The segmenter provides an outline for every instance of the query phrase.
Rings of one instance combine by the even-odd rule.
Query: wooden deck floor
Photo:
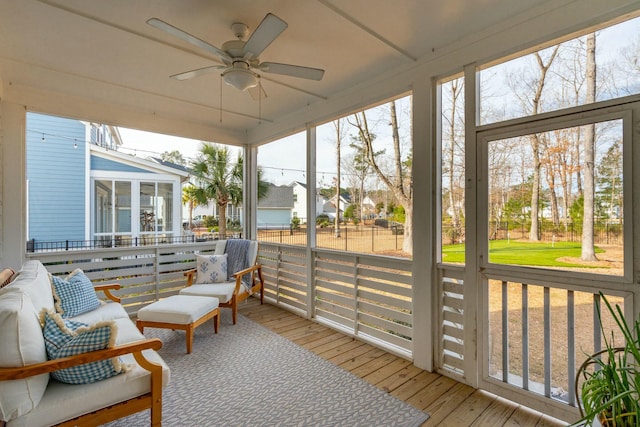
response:
[[[240,305],[240,313],[350,372],[415,407],[427,412],[430,416],[423,426],[538,426],[563,426],[567,424],[491,394],[477,390],[444,376],[419,369],[406,360],[284,310],[269,304],[260,305],[258,299],[250,298],[247,302]]]

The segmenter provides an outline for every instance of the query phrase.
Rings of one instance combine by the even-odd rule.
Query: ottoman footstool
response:
[[[210,319],[214,318],[214,331],[217,335],[220,322],[219,309],[219,298],[211,297],[178,295],[174,295],[169,297],[155,302],[139,310],[137,315],[138,317],[136,324],[142,334],[145,327],[163,328],[177,330],[184,330],[186,333],[186,340],[187,354],[190,354],[192,350],[193,336],[194,329],[203,323]]]

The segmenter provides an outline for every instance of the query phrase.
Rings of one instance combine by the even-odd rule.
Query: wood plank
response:
[[[321,351],[327,350],[326,346],[338,340],[346,338],[343,334],[334,331],[333,333],[322,338],[318,340],[308,342],[302,346],[307,349],[312,351],[316,348],[322,348]],[[347,342],[351,340],[351,338],[348,338]]]
[[[407,400],[426,387],[428,387],[436,380],[442,376],[438,374],[424,371],[411,379],[401,386],[391,392],[392,395],[401,400],[407,401]]]
[[[460,403],[457,410],[453,412],[443,420],[443,424],[448,425],[471,426],[474,421],[492,404],[496,397],[480,390],[476,390],[472,395]]]
[[[367,381],[375,385],[376,385],[386,379],[390,376],[394,374],[403,369],[411,364],[411,362],[404,359],[398,358],[391,362],[371,373],[361,378]]]
[[[314,334],[310,334],[304,337],[293,340],[296,344],[306,348],[307,345],[312,345],[312,343],[325,339],[327,339],[327,337],[331,337],[335,336],[336,332],[332,329],[326,328],[326,330],[320,331]]]
[[[385,351],[368,345],[370,349],[367,352],[355,357],[340,364],[341,367],[346,370],[351,371],[382,356],[387,353]]]
[[[376,384],[380,388],[389,393],[390,392],[396,389],[423,371],[423,370],[411,364],[385,379]]]
[[[462,383],[457,383],[445,393],[427,405],[422,409],[430,415],[430,419],[423,425],[428,426],[432,426],[441,425],[444,419],[457,409],[461,403],[475,391],[475,389]]]
[[[384,354],[377,358],[352,370],[351,373],[362,378],[370,374],[383,367],[387,364],[393,361],[398,359],[398,357],[385,352]]]
[[[516,408],[512,405],[508,404],[507,400],[498,396],[491,404],[472,424],[472,426],[500,425],[504,425],[510,418]]]
[[[359,340],[355,339],[351,342],[346,344],[339,347],[334,348],[326,352],[322,353],[316,353],[325,359],[337,365],[339,365],[345,361],[349,360],[358,355],[364,353],[368,351],[368,347],[365,347],[365,343]]]
[[[310,350],[319,355],[330,350],[343,345],[350,343],[355,340],[355,338],[342,335],[340,337],[329,342],[310,348]]]
[[[522,406],[518,406],[512,415],[504,424],[504,426],[509,427],[535,427],[542,415]]]
[[[458,383],[454,380],[445,376],[441,376],[429,384],[429,386],[422,389],[406,400],[406,402],[419,409],[423,410],[432,402],[440,397],[447,392]]]

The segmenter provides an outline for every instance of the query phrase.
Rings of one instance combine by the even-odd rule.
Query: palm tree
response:
[[[227,147],[209,143],[203,143],[199,153],[192,165],[193,174],[198,185],[195,191],[195,196],[199,203],[207,204],[209,200],[215,200],[216,204],[219,209],[219,217],[218,221],[220,236],[226,236],[226,211],[228,203],[238,203],[237,201],[242,199],[242,167],[238,168],[238,164],[232,165],[230,161],[230,153]]]
[[[191,184],[186,186],[182,190],[182,204],[188,206],[189,214],[189,231],[192,227],[193,217],[193,211],[195,207],[201,204],[198,199],[197,194],[197,187]]]
[[[199,204],[208,204],[209,200],[215,200],[219,211],[218,223],[220,236],[226,236],[226,210],[229,203],[235,206],[241,205],[243,201],[242,185],[243,181],[243,157],[239,152],[235,164],[231,163],[229,148],[222,146],[203,142],[199,153],[192,165],[193,174],[198,185],[194,191],[195,207]],[[257,196],[259,200],[267,195],[269,186],[268,182],[262,180],[262,169],[258,168],[257,173],[258,177]]]

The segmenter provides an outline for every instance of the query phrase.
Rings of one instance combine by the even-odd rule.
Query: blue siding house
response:
[[[27,185],[27,238],[32,248],[52,247],[45,242],[77,242],[92,241],[102,246],[163,243],[172,241],[181,236],[181,187],[190,175],[185,168],[123,154],[116,150],[121,143],[117,128],[77,120],[28,112],[26,129]]]

